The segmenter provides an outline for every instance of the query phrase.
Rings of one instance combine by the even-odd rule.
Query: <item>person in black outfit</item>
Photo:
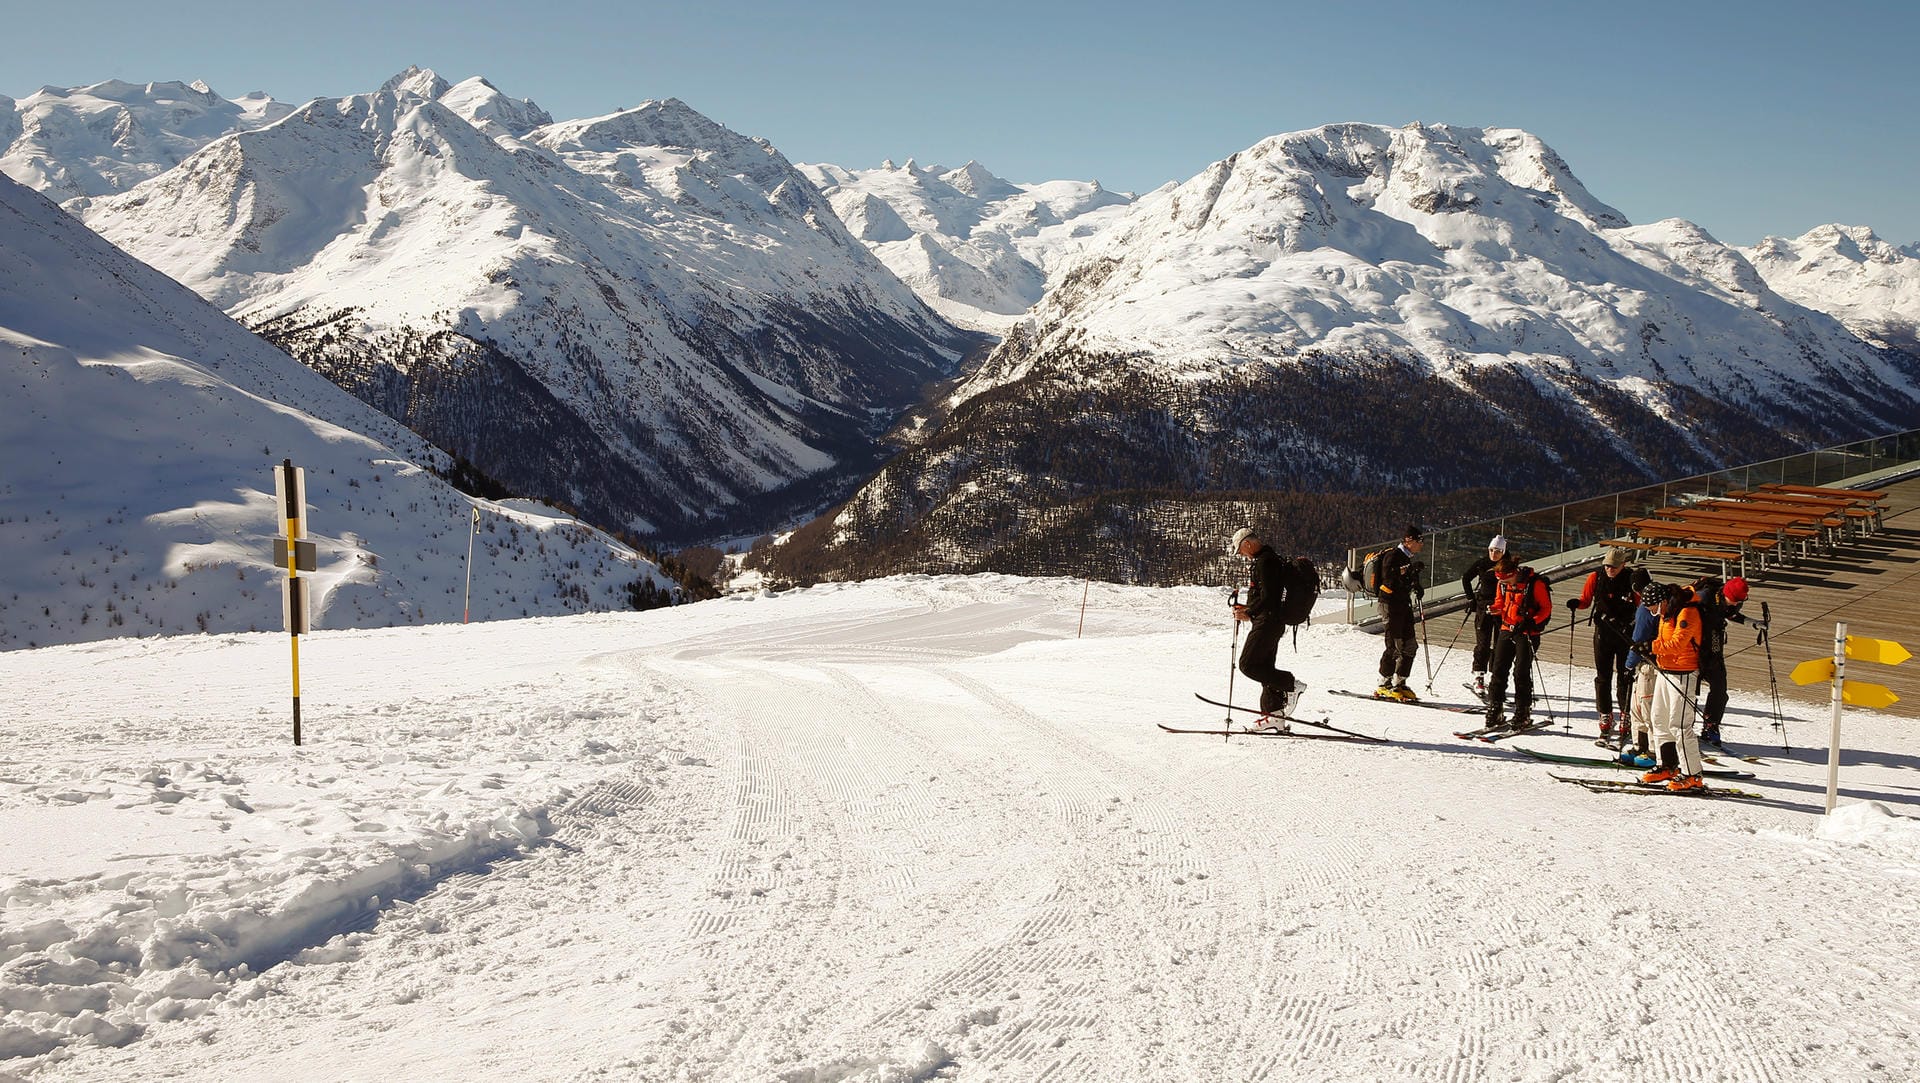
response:
[[[1472,657],[1473,691],[1484,699],[1487,689],[1485,676],[1491,666],[1495,636],[1500,626],[1499,618],[1491,611],[1498,583],[1493,570],[1507,550],[1507,538],[1497,534],[1489,543],[1487,557],[1476,559],[1461,578],[1462,596],[1467,599],[1475,621],[1475,637]]]
[[[1628,711],[1632,702],[1633,671],[1626,662],[1632,646],[1632,628],[1638,601],[1634,587],[1634,576],[1627,571],[1628,552],[1615,546],[1608,549],[1601,569],[1589,574],[1579,597],[1566,600],[1571,623],[1580,609],[1592,608],[1592,654],[1595,670],[1595,695],[1600,738],[1611,739],[1630,726]],[[1616,690],[1620,710],[1617,716],[1614,707]]]
[[[1701,708],[1700,740],[1713,745],[1722,744],[1720,729],[1729,698],[1726,659],[1729,622],[1738,622],[1758,628],[1764,627],[1764,622],[1757,620],[1749,621],[1741,609],[1749,594],[1749,587],[1745,578],[1736,576],[1723,584],[1716,577],[1708,577],[1694,583],[1695,594],[1700,600],[1703,622],[1703,631],[1700,649],[1700,686],[1704,693]]]
[[[1425,595],[1420,579],[1424,565],[1415,558],[1424,549],[1423,532],[1418,525],[1408,525],[1402,544],[1380,556],[1379,604],[1386,614],[1385,647],[1379,664],[1380,684],[1375,696],[1413,702],[1418,698],[1407,684],[1418,649],[1415,606]]]
[[[1285,596],[1284,562],[1247,527],[1235,532],[1229,548],[1253,563],[1245,604],[1233,607],[1234,619],[1251,624],[1238,663],[1239,671],[1262,686],[1260,709],[1265,716],[1256,728],[1287,730],[1287,721],[1303,689],[1290,672],[1277,668],[1277,655],[1286,627],[1280,615]]]

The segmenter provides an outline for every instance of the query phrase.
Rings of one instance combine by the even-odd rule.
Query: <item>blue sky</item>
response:
[[[1920,4],[1747,2],[1451,3],[1048,3],[711,0],[705,3],[475,2],[452,6],[324,0],[312,4],[105,1],[39,4],[1,17],[0,94],[21,97],[42,85],[202,78],[228,97],[259,89],[290,101],[363,92],[412,63],[456,81],[476,73],[564,119],[599,114],[652,98],[677,97],[734,130],[768,139],[791,159],[869,168],[887,157],[958,166],[971,157],[1008,180],[1098,179],[1111,188],[1141,191],[1181,179],[1269,135],[1341,121],[1525,127],[1557,149],[1592,191],[1637,222],[1688,217],[1731,244],[1800,233],[1825,221],[1869,225],[1897,244],[1920,240],[1920,79],[1912,49],[1920,37]]]

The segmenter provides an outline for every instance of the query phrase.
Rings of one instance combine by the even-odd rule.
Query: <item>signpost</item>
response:
[[[1830,814],[1836,806],[1842,703],[1869,708],[1883,708],[1899,701],[1899,696],[1883,685],[1845,679],[1847,659],[1897,666],[1913,656],[1898,642],[1847,636],[1847,623],[1839,621],[1836,625],[1833,656],[1803,661],[1792,670],[1791,679],[1801,686],[1828,680],[1832,688],[1832,716],[1829,749],[1828,780],[1825,810]]]
[[[277,507],[285,524],[285,534],[275,539],[279,554],[284,559],[288,577],[283,586],[282,601],[283,619],[291,639],[293,743],[298,747],[302,742],[299,676],[299,635],[311,630],[311,614],[307,581],[298,577],[301,571],[314,571],[317,567],[317,548],[315,542],[302,540],[306,532],[306,514],[304,492],[304,470],[293,466],[290,459],[285,459],[281,465],[273,469]]]

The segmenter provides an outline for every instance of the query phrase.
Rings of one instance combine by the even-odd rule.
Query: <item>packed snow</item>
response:
[[[0,717],[0,1075],[40,1081],[146,1078],[909,1079],[1909,1080],[1920,1074],[1920,786],[1910,726],[1855,710],[1845,718],[1841,807],[1823,817],[1826,721],[1791,716],[1782,753],[1762,695],[1736,694],[1727,720],[1759,800],[1598,795],[1548,777],[1606,770],[1550,766],[1451,734],[1468,716],[1329,695],[1371,681],[1380,640],[1334,622],[1308,628],[1282,657],[1310,686],[1301,714],[1391,739],[1391,745],[1165,734],[1154,723],[1212,727],[1223,714],[1190,694],[1225,695],[1234,634],[1221,592],[983,576],[891,579],[626,614],[312,634],[301,646],[305,746],[290,746],[286,637],[259,633],[113,641],[2,653]],[[1590,673],[1548,661],[1547,690],[1573,693],[1574,725],[1511,743],[1591,756]],[[1434,676],[1431,699],[1458,700],[1465,659],[1457,650]]]

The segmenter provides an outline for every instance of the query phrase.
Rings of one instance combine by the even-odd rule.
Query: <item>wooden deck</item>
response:
[[[1756,619],[1765,601],[1772,615],[1771,649],[1773,668],[1789,725],[1810,742],[1807,720],[1826,719],[1831,690],[1824,684],[1802,687],[1787,676],[1800,661],[1831,655],[1835,622],[1847,621],[1850,635],[1903,642],[1917,657],[1898,667],[1849,662],[1848,678],[1886,685],[1903,698],[1882,713],[1920,719],[1920,478],[1875,487],[1888,493],[1881,532],[1865,537],[1849,537],[1830,553],[1813,553],[1783,567],[1771,566],[1752,579],[1752,593],[1743,611]],[[1729,682],[1738,691],[1765,693],[1769,688],[1768,659],[1751,630],[1732,624],[1728,648]],[[1565,694],[1569,644],[1563,600],[1578,593],[1579,581],[1555,585],[1555,598],[1562,607],[1542,644],[1541,658],[1552,693]],[[1658,582],[1691,582],[1705,571],[1699,562],[1664,559],[1650,552],[1643,563]],[[1755,718],[1736,707],[1729,711],[1724,723],[1730,728],[1770,728],[1770,720]],[[1572,645],[1576,664],[1591,667],[1590,629],[1582,624]],[[1591,685],[1579,680],[1573,690],[1576,711],[1591,717]],[[1771,737],[1730,731],[1729,739],[1766,741]]]

